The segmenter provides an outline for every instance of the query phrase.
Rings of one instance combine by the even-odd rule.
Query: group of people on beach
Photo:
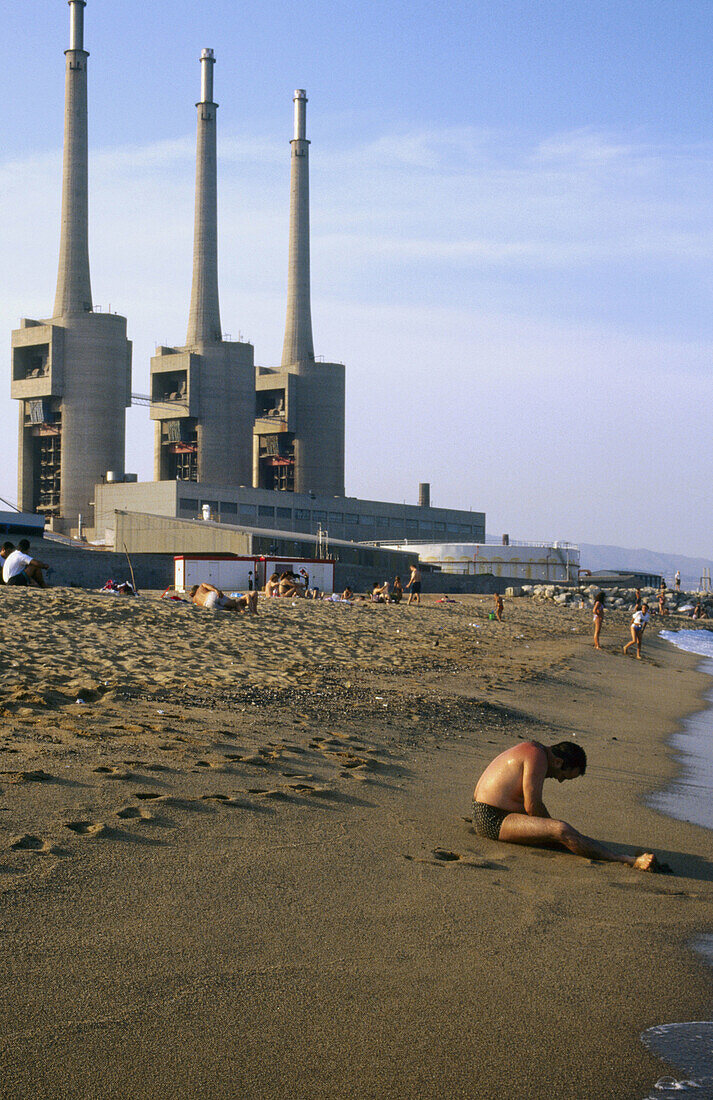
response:
[[[642,658],[642,642],[645,629],[651,618],[651,610],[649,604],[641,599],[641,591],[638,587],[635,591],[635,603],[630,626],[630,639],[623,647],[623,653],[627,653],[631,647],[635,647],[637,660]],[[592,610],[594,627],[594,648],[601,651],[600,637],[605,610],[606,594],[602,591],[596,595]],[[666,582],[662,579],[657,599],[658,607],[658,613],[662,616],[669,614],[666,605]],[[695,619],[706,618],[706,613],[699,599],[691,612],[691,617]],[[677,574],[677,588],[680,588],[680,574]]]
[[[0,583],[8,586],[37,587],[44,588],[48,586],[43,572],[50,569],[48,564],[32,557],[28,552],[30,545],[28,539],[21,539],[16,547],[11,541],[5,541],[0,549],[0,562],[1,568]]]
[[[399,604],[404,598],[405,592],[409,591],[407,605],[414,603],[419,604],[421,592],[421,574],[417,565],[411,565],[409,579],[406,585],[402,584],[400,576],[396,574],[392,587],[387,580],[379,584],[378,580],[373,583],[370,599],[373,603],[390,603]]]

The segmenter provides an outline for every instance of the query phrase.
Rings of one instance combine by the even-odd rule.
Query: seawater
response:
[[[677,819],[691,822],[713,830],[713,698],[713,687],[705,696],[709,706],[686,720],[683,730],[672,738],[670,743],[675,751],[681,773],[665,789],[648,796],[647,803],[661,812]],[[660,1078],[645,1100],[662,1100],[666,1097],[689,1095],[697,1100],[713,1100],[713,1020],[663,1024],[649,1029],[640,1037],[649,1050],[677,1068],[681,1076]],[[702,656],[701,670],[713,676],[713,632],[702,630],[662,631],[660,636],[680,648]],[[693,945],[713,965],[713,936],[705,936]]]

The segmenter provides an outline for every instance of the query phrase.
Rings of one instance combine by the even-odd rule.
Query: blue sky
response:
[[[201,47],[215,48],[219,136],[221,314],[225,332],[252,340],[259,364],[278,363],[284,326],[289,155],[293,87],[306,87],[311,148],[313,318],[316,352],[347,365],[347,492],[415,502],[418,481],[431,481],[433,503],[486,510],[491,533],[609,543],[713,557],[710,435],[706,420],[713,396],[713,118],[709,105],[713,5],[692,0],[632,2],[496,0],[466,3],[255,3],[89,0],[85,13],[90,82],[90,246],[94,301],[126,315],[134,348],[134,391],[147,392],[150,356],[156,343],[183,343],[191,274],[195,123]],[[53,302],[58,248],[64,57],[69,32],[65,0],[26,0],[4,11],[3,138],[0,160],[0,316],[8,364],[10,332],[22,316],[47,317]],[[144,408],[129,413],[127,468],[151,477],[153,433]],[[16,412],[6,371],[0,422],[10,443],[0,482],[0,495],[15,500]]]

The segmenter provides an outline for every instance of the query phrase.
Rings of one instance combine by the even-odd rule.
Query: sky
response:
[[[87,0],[84,43],[89,51],[90,255],[94,302],[126,316],[134,346],[132,390],[146,394],[154,345],[184,343],[191,283],[196,112],[202,47],[216,50],[215,97],[218,102],[220,300],[224,333],[253,342],[257,364],[278,366],[284,337],[292,89],[307,89],[312,233],[312,312],[316,354],[347,364],[346,490],[353,496],[417,503],[418,482],[430,481],[432,504],[486,511],[488,532],[526,539],[605,543],[713,558],[710,410],[713,404],[713,118],[710,105],[713,5],[707,0],[455,0],[396,2],[180,0]],[[6,440],[0,496],[16,502],[17,409],[9,396],[10,334],[22,317],[47,318],[52,311],[58,260],[64,80],[70,9],[64,0],[27,0],[4,8],[0,174],[0,339],[4,346],[5,384],[0,387],[0,427]],[[153,432],[146,408],[136,406],[127,415],[127,470],[152,478]]]

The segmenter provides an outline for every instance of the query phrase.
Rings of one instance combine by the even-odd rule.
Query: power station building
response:
[[[192,286],[185,346],[158,346],[150,364],[149,416],[154,423],[154,481],[141,483],[125,472],[125,408],[131,404],[131,349],[124,316],[94,312],[90,283],[88,237],[87,53],[84,48],[84,0],[70,0],[70,46],[67,50],[62,215],[58,284],[53,317],[40,321],[25,319],[12,335],[12,396],[19,402],[19,509],[44,515],[49,527],[63,534],[81,533],[82,524],[96,541],[110,543],[118,512],[190,520],[204,515],[226,527],[312,535],[328,530],[330,539],[357,542],[400,540],[479,542],[485,538],[485,515],[479,512],[431,507],[427,492],[417,506],[345,497],[345,367],[315,356],[311,314],[309,168],[305,90],[294,91],[294,130],[290,145],[290,211],[286,323],[280,367],[255,367],[252,344],[223,339],[219,304],[216,115],[213,50],[201,53],[201,90],[197,110],[196,184]]]
[[[159,347],[151,362],[150,418],[155,421],[154,480],[207,482],[229,486],[250,485],[252,474],[252,429],[254,421],[254,356],[252,344],[223,340],[219,304],[217,244],[217,177],[216,122],[217,103],[213,102],[213,50],[203,49],[201,57],[201,98],[197,105],[197,141],[193,276],[186,345],[182,347]]]
[[[78,526],[80,514],[90,518],[95,486],[110,470],[123,477],[125,465],[125,411],[131,400],[131,344],[127,339],[127,322],[123,316],[93,312],[88,245],[88,183],[87,56],[83,35],[84,0],[70,0],[70,45],[66,55],[63,177],[59,269],[53,316],[45,320],[22,319],[21,327],[12,333],[11,396],[19,401],[18,507],[22,511],[43,514],[50,528],[67,534]]]
[[[345,491],[344,439],[345,435],[345,367],[341,364],[315,360],[311,315],[309,205],[309,142],[306,137],[306,92],[300,89],[294,92],[294,136],[291,142],[290,223],[286,325],[280,369],[258,368],[256,379],[256,416],[254,429],[253,484],[254,488],[343,496]]]

